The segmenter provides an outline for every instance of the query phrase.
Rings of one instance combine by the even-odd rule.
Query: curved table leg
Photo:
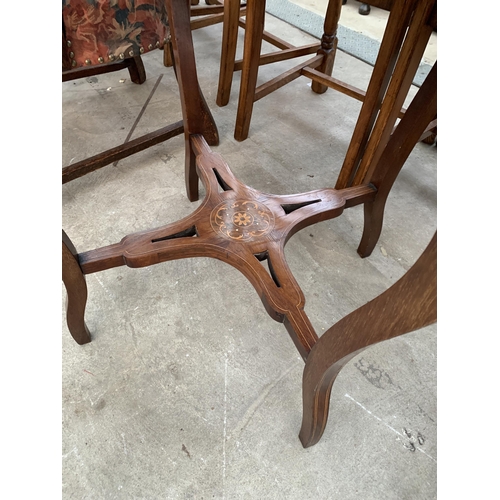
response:
[[[374,201],[364,204],[364,226],[362,238],[357,251],[362,258],[370,255],[379,239],[382,229],[385,205],[393,185],[404,164],[430,122],[436,116],[437,104],[437,63],[435,63],[429,74],[410,104],[405,114],[396,128],[374,169],[374,173],[370,181],[378,189]]]
[[[62,233],[62,277],[67,293],[67,300],[66,309],[68,329],[76,342],[81,345],[91,341],[91,337],[84,320],[84,316],[87,297],[87,288],[84,276],[78,262],[76,249],[64,231]]]
[[[424,327],[435,322],[437,315],[437,234],[435,234],[430,243],[419,259],[405,275],[385,292],[363,306],[352,312],[330,328],[326,333],[322,335],[312,349],[307,359],[303,375],[303,420],[299,437],[304,447],[309,447],[317,443],[322,436],[328,419],[329,402],[332,385],[343,366],[358,353],[371,345]]]

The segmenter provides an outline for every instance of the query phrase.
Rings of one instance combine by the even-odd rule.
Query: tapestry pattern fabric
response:
[[[168,19],[164,0],[62,0],[63,29],[63,69],[72,69],[84,66],[94,66],[140,55],[163,46],[169,33],[168,24]]]

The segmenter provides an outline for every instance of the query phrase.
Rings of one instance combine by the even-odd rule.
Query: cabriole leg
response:
[[[403,277],[383,293],[343,318],[322,335],[312,349],[306,360],[303,376],[303,420],[299,437],[304,447],[312,446],[320,440],[328,419],[331,388],[343,366],[366,348],[378,342],[390,339],[435,323],[437,318],[437,232],[418,260]]]
[[[62,233],[62,278],[67,292],[66,313],[68,329],[76,342],[81,345],[91,341],[91,337],[84,320],[84,316],[87,297],[87,288],[85,278],[82,272],[76,256],[77,254],[75,247],[64,231]]]

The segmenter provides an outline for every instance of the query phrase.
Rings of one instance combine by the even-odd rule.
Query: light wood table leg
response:
[[[248,0],[247,7],[243,63],[239,99],[234,138],[239,141],[245,140],[248,136],[249,131],[257,81],[265,17],[265,0]]]
[[[225,0],[224,5],[223,37],[222,42],[221,58],[218,91],[216,102],[218,106],[223,106],[227,105],[229,101],[233,77],[238,37],[238,21],[240,13],[240,0]]]

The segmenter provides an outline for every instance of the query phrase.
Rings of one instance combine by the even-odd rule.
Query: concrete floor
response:
[[[93,342],[79,347],[68,333],[64,317],[64,287],[62,301],[62,377],[63,411],[62,490],[64,499],[398,499],[436,499],[436,326],[432,326],[366,349],[343,369],[332,390],[329,422],[321,442],[305,451],[298,438],[301,420],[301,382],[303,363],[284,327],[269,318],[251,285],[234,269],[214,259],[189,259],[141,269],[118,268],[87,276],[89,297],[86,316]],[[255,104],[249,139],[239,144],[233,137],[239,81],[236,73],[230,105],[222,109],[215,106],[220,50],[220,25],[193,33],[200,83],[219,128],[221,144],[213,149],[223,155],[238,178],[259,190],[281,194],[303,192],[335,184],[361,104],[332,90],[320,96],[312,93],[309,80],[300,78]],[[338,219],[317,224],[296,234],[287,245],[287,258],[307,299],[306,310],[319,335],[347,314],[385,290],[408,270],[429,242],[436,228],[436,148],[418,143],[402,171],[388,200],[384,230],[372,257],[360,259],[356,252],[362,229],[362,207],[350,208]],[[126,234],[172,222],[190,213],[199,203],[190,203],[185,196],[183,173],[183,137],[178,137],[63,186],[63,227],[80,251],[117,242]],[[141,87],[130,82],[126,71],[63,84],[63,166],[123,142],[159,77],[161,81],[134,133],[134,137],[181,118],[178,93],[172,69],[163,67],[161,51],[144,56],[148,79]],[[336,59],[335,77],[366,88],[372,67],[340,52]],[[270,17],[268,28],[297,44],[312,38]],[[267,81],[289,63],[261,68],[260,81]]]

